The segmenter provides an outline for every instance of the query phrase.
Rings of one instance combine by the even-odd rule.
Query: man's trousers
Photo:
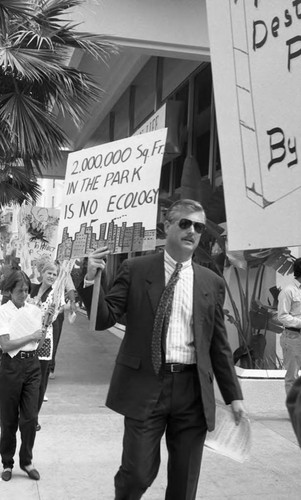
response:
[[[298,377],[298,373],[301,368],[301,334],[296,332],[285,330],[282,334],[280,340],[280,344],[282,348],[283,352],[283,358],[284,366],[286,370],[285,381],[285,386],[286,394],[288,394],[294,383]]]
[[[152,483],[157,475],[160,464],[160,447],[161,437],[165,434],[168,457],[168,474],[165,500],[195,500],[201,464],[202,452],[207,430],[203,409],[197,370],[195,365],[190,370],[179,373],[164,373],[163,388],[156,406],[152,413],[145,421],[141,421],[125,417],[125,426],[123,444],[122,464],[115,478],[115,500],[138,500]]]

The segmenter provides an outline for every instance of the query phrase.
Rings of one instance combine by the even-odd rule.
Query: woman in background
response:
[[[77,309],[75,299],[75,293],[76,289],[71,276],[69,273],[65,285],[65,293],[62,295],[61,300],[62,305],[59,310],[56,319],[53,323],[53,329],[52,333],[53,337],[53,344],[52,357],[51,362],[49,368],[49,376],[48,378],[52,379],[56,378],[54,374],[56,361],[55,360],[58,347],[61,335],[64,319],[65,314],[64,309],[67,301],[67,306],[71,314],[76,312]],[[53,262],[49,255],[44,255],[36,264],[38,276],[36,283],[38,284],[42,282],[43,279],[42,274],[43,268],[47,262]],[[58,260],[54,261],[57,266],[59,270],[60,265]],[[44,396],[44,400],[46,400],[46,396]]]
[[[47,387],[50,370],[50,364],[52,359],[53,347],[53,322],[55,322],[60,308],[54,306],[53,286],[58,276],[58,268],[57,264],[49,260],[44,265],[41,272],[42,282],[38,284],[31,284],[30,302],[35,304],[42,309],[44,323],[46,327],[46,337],[42,347],[38,350],[38,356],[40,360],[41,370],[41,379],[38,404],[38,411],[40,411],[43,402]],[[40,425],[37,421],[37,430],[41,429]]]
[[[27,308],[31,315],[30,305],[25,302],[32,285],[27,275],[20,270],[13,270],[7,277],[5,283],[5,290],[9,295],[9,301],[0,306],[0,345],[3,352],[0,369],[0,412],[1,428],[0,451],[3,465],[2,480],[7,481],[11,480],[14,463],[14,456],[16,449],[16,434],[19,426],[21,437],[21,445],[19,454],[20,468],[26,472],[31,479],[37,480],[41,477],[32,464],[33,452],[38,414],[38,402],[41,374],[40,363],[36,354],[38,345],[43,336],[42,328],[26,335],[19,337],[13,330],[13,321],[17,319],[19,308]]]

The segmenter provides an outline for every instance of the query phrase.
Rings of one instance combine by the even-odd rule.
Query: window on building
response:
[[[194,111],[193,128],[194,132],[193,143],[193,147],[194,155],[198,163],[202,177],[208,176],[209,167],[210,145],[211,121],[212,105],[211,107],[212,91],[212,82],[211,65],[209,64],[196,75],[194,83],[195,87],[194,104]]]
[[[97,128],[93,133],[85,147],[92,147],[97,145],[104,144],[110,142],[110,114],[108,114]]]
[[[188,98],[189,87],[186,79],[186,82],[180,86],[174,94],[169,98],[172,100],[183,103],[183,115],[181,116],[181,120],[178,125],[178,139],[180,152],[175,154],[165,154],[164,163],[161,173],[160,188],[160,193],[162,192],[163,197],[172,197],[179,192],[181,186],[181,182],[183,167],[187,151],[187,120]]]
[[[114,140],[117,140],[125,138],[129,136],[129,97],[130,93],[129,89],[127,89],[112,110],[114,114]]]
[[[195,71],[199,65],[199,61],[195,61],[183,60],[171,58],[164,58],[163,63],[163,71],[162,94],[162,99],[164,100],[175,94],[176,89],[182,84],[182,82],[186,79],[188,75]]]
[[[134,129],[137,129],[146,119],[149,116],[155,111],[156,85],[156,80],[157,58],[153,56],[144,67],[133,81],[132,84],[135,90],[135,94]]]

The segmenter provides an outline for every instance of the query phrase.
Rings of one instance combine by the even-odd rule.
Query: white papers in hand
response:
[[[9,324],[10,336],[11,339],[17,339],[31,334],[38,330],[42,328],[42,311],[35,305],[29,304],[25,304],[25,306],[18,309],[15,313],[13,318]],[[37,346],[37,342],[33,341],[25,345],[31,348],[27,350],[35,350]],[[20,348],[9,351],[9,356],[14,357],[20,350]]]
[[[244,416],[238,425],[235,424],[234,418],[231,407],[226,406],[221,403],[217,402],[216,411],[216,426],[213,432],[208,432],[205,442],[205,446],[213,451],[228,457],[239,462],[243,462],[249,458],[251,446],[251,427],[250,420]]]

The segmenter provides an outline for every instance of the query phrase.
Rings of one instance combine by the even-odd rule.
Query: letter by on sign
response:
[[[285,134],[281,128],[276,127],[266,132],[270,137],[270,143],[271,159],[268,165],[268,170],[276,163],[281,163],[285,159],[288,152],[294,157],[287,163],[287,167],[289,168],[297,164],[298,164],[297,145],[296,138],[289,138],[287,144],[287,148],[286,145]],[[278,142],[273,142],[273,136],[280,133],[280,137]],[[277,150],[281,150],[276,158],[272,153]]]
[[[292,142],[290,137],[288,140],[288,146],[289,152],[295,156],[295,158],[288,163],[288,167],[292,167],[294,165],[298,164],[297,146],[296,142],[296,138],[294,137],[293,141],[293,145],[291,144]]]
[[[267,133],[270,137],[270,143],[271,159],[269,163],[268,164],[269,171],[271,167],[276,163],[282,162],[285,158],[286,154],[285,141],[285,136],[283,131],[280,127],[276,127],[272,129],[267,131]],[[278,140],[278,142],[273,143],[273,139],[276,134],[280,134],[280,140]],[[279,156],[274,157],[272,152],[277,150],[280,150],[282,153],[279,154]]]

